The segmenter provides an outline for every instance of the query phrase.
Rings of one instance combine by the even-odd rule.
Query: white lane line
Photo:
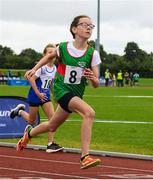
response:
[[[94,95],[84,95],[84,97],[98,98],[113,98],[111,97],[118,98],[153,98],[153,96],[145,96],[141,95],[143,96],[132,95],[129,95],[125,96],[127,95],[121,96],[108,96]]]
[[[117,121],[113,120],[115,121],[111,120],[94,120],[94,122],[103,123],[108,123],[121,124],[153,124],[153,122],[148,122],[134,121]]]
[[[122,120],[124,121],[120,120],[115,121],[117,120],[104,120],[96,119],[95,118],[94,123],[107,123],[122,124],[153,124],[153,122],[148,122],[134,121],[126,121]],[[66,122],[80,122],[83,120],[79,119],[70,119],[66,120]],[[45,119],[41,119],[42,121],[46,121],[49,119],[43,118]]]
[[[77,165],[80,163],[75,162],[65,161],[49,160],[34,158],[23,157],[13,156],[4,155],[0,155],[0,157],[12,158],[15,159],[28,160],[39,161],[43,162],[58,163],[69,164],[73,165]],[[102,167],[114,169],[129,170],[133,171],[146,172],[153,173],[153,170],[138,169],[134,168],[130,168],[115,166],[108,166],[104,165],[100,165],[97,167],[101,167],[104,168]]]
[[[117,174],[119,175],[115,174],[105,174],[107,175],[103,174],[105,175],[99,175],[102,176],[106,176],[117,179],[136,179],[134,180],[139,179],[144,179],[142,180],[146,179],[151,180],[153,179],[153,175],[141,174]]]
[[[111,96],[113,97],[117,97],[130,98],[153,98],[153,96]]]
[[[79,163],[72,162],[66,161],[62,161],[52,160],[42,159],[34,158],[24,157],[12,156],[4,155],[0,155],[0,157],[9,158],[15,159],[28,160],[39,161],[43,162],[47,162],[54,163],[52,162],[57,163],[69,164],[78,165]]]
[[[56,173],[52,173],[40,171],[35,171],[23,169],[10,168],[0,167],[0,169],[5,170],[16,171],[20,172],[24,172],[38,174],[49,175],[58,176],[65,177],[78,178],[82,178],[82,179],[86,178],[90,178],[91,177],[87,177],[72,175],[62,174]]]
[[[153,170],[151,170],[140,169],[132,168],[121,167],[113,166],[108,166],[104,165],[102,166],[106,168],[117,169],[126,170],[131,171],[135,171],[144,172],[153,173]]]

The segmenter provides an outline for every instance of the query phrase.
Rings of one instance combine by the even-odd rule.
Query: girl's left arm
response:
[[[99,75],[99,65],[95,65],[97,66],[94,66],[90,69],[85,69],[84,72],[84,76],[89,80],[90,80],[93,87],[96,88],[100,85],[99,78],[98,79]]]
[[[93,75],[93,79],[91,81],[93,87],[96,88],[100,85],[99,76],[99,65],[95,65],[97,66],[93,66],[92,69]]]

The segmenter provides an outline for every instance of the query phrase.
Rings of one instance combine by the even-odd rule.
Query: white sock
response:
[[[51,142],[49,142],[48,145],[49,146],[53,143]]]
[[[18,114],[20,117],[20,114],[22,110],[19,110]]]

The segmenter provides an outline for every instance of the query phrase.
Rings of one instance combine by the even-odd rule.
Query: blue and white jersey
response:
[[[55,76],[56,70],[56,66],[54,65],[51,67],[50,67],[46,65],[42,66],[41,68],[36,71],[35,76],[39,77],[36,80],[36,84],[38,89],[40,93],[45,93],[45,94],[48,98],[48,100],[46,102],[50,101],[50,89],[51,83]],[[36,104],[41,105],[42,103],[41,101],[36,94],[32,87],[31,87],[29,91],[28,98],[28,102],[32,104]]]

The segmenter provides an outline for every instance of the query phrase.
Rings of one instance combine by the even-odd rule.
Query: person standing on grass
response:
[[[123,75],[122,70],[118,70],[120,71],[117,73],[117,86],[119,87],[123,87],[124,83],[123,85]]]
[[[81,140],[82,146],[81,150],[82,152],[80,161],[81,169],[85,169],[91,167],[99,165],[102,161],[100,159],[89,156],[89,149],[91,138],[92,130],[92,126],[95,115],[95,111],[82,99],[84,92],[86,84],[86,80],[89,80],[94,88],[96,88],[100,85],[98,72],[99,66],[101,62],[99,54],[94,48],[89,45],[88,40],[91,37],[94,26],[90,17],[85,15],[82,15],[75,17],[70,27],[70,31],[75,41],[69,42],[64,42],[60,43],[58,47],[48,54],[41,59],[38,63],[33,69],[26,72],[25,77],[30,78],[34,74],[36,70],[56,57],[58,58],[58,67],[54,82],[54,96],[58,103],[57,108],[53,116],[50,121],[42,123],[34,128],[27,126],[25,130],[24,136],[19,141],[17,145],[17,150],[19,151],[26,147],[27,144],[31,138],[41,133],[49,131],[54,131],[69,117],[72,112],[78,113],[82,117],[81,136]]]
[[[134,73],[133,76],[133,80],[134,86],[138,86],[139,84],[139,79],[140,77],[138,73]]]
[[[109,84],[110,74],[109,69],[106,69],[105,74],[105,85],[107,88]]]
[[[130,75],[127,71],[124,73],[125,85],[125,86],[129,86],[130,76]]]
[[[45,114],[49,120],[50,120],[54,113],[54,108],[52,103],[50,100],[50,94],[52,87],[53,81],[56,71],[56,67],[54,63],[55,58],[48,63],[48,64],[43,66],[36,71],[36,72],[29,80],[31,87],[29,91],[27,101],[28,99],[29,107],[29,112],[28,114],[25,110],[25,105],[23,104],[18,104],[15,108],[11,110],[10,116],[13,120],[16,116],[22,116],[29,124],[34,125],[39,109],[39,106],[41,106]],[[50,153],[59,151],[63,149],[64,148],[54,142],[54,136],[55,132],[49,132],[48,135],[48,143],[47,147],[46,152]],[[56,47],[56,46],[52,44],[48,44],[45,48],[43,54],[44,56],[48,54],[49,54],[52,49]]]
[[[130,75],[130,86],[133,86],[134,85],[133,80],[133,72],[130,72],[129,77]]]
[[[115,87],[116,87],[116,76],[114,72],[112,75],[112,86]]]

